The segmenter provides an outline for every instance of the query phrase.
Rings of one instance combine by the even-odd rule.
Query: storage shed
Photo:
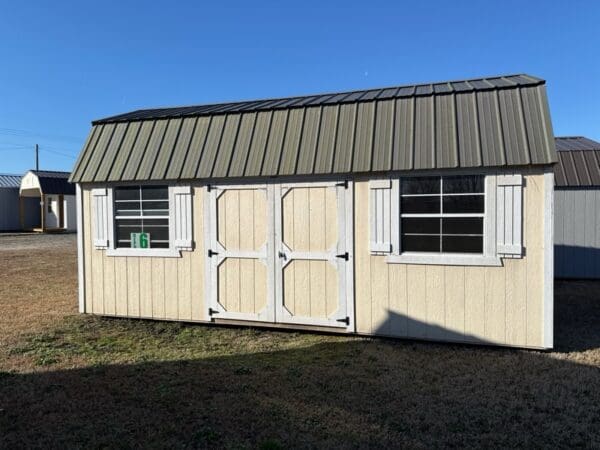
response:
[[[0,232],[15,231],[20,231],[24,228],[31,227],[39,221],[39,202],[34,199],[27,199],[20,202],[19,190],[21,179],[21,175],[4,174],[0,174]]]
[[[556,155],[544,81],[526,74],[296,97],[184,107],[140,110],[95,121],[70,178],[77,185],[79,234],[79,311],[99,315],[321,330],[349,333],[551,349],[553,342],[553,167]]]
[[[35,231],[47,232],[52,231],[73,231],[77,230],[75,196],[75,186],[68,181],[70,172],[30,170],[23,176],[20,186],[20,195],[22,199],[33,198],[38,202],[40,211],[39,221],[31,228]]]
[[[558,154],[558,163],[555,167],[555,276],[559,278],[600,279],[600,143],[584,137],[556,137],[556,147]]]

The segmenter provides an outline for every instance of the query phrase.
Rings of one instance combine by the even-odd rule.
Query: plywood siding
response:
[[[385,263],[385,256],[372,255],[369,250],[369,218],[365,211],[369,211],[369,180],[355,182],[355,259],[356,325],[359,333],[455,341],[535,347],[543,347],[544,277],[544,174],[531,172],[525,175],[523,225],[525,256],[519,259],[504,259],[502,267],[493,267],[393,264]]]
[[[206,313],[204,287],[204,245],[203,192],[201,187],[193,187],[193,205],[194,251],[182,253],[181,258],[124,257],[107,257],[104,250],[95,249],[93,245],[91,225],[92,206],[91,199],[91,188],[82,188],[84,219],[84,236],[88,237],[84,243],[85,297],[85,312],[103,315],[193,321],[206,321]]]

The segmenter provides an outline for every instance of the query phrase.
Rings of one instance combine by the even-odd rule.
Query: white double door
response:
[[[212,318],[299,324],[353,329],[352,218],[352,183],[319,182],[315,183],[288,183],[278,184],[211,186],[208,193],[207,224],[209,230],[207,242],[207,295],[209,314]]]

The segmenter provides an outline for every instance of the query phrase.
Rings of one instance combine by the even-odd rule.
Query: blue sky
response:
[[[584,135],[600,141],[600,2],[518,1],[486,2],[447,1],[441,2],[313,1],[281,2],[208,2],[190,1],[154,2],[112,1],[94,2],[1,2],[0,23],[0,173],[22,173],[34,166],[33,144],[40,143],[41,168],[70,171],[93,119],[140,108],[294,95],[514,73],[529,73],[546,79],[555,135]]]

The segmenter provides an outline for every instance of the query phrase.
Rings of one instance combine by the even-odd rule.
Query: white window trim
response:
[[[172,193],[173,187],[169,185],[169,248],[165,249],[151,248],[147,249],[131,248],[116,248],[114,234],[114,213],[113,188],[107,188],[108,200],[108,235],[109,245],[105,252],[106,256],[117,257],[181,257],[181,250],[174,245],[174,232],[175,234],[173,215]]]
[[[408,252],[402,252],[400,246],[401,233],[400,226],[401,221],[400,201],[399,179],[392,180],[392,246],[393,252],[385,258],[386,263],[395,264],[453,265],[466,266],[501,266],[502,262],[496,251],[496,175],[485,175],[485,183],[484,236],[483,254],[459,253]],[[440,217],[439,213],[431,216]],[[482,215],[474,214],[473,216],[479,217]],[[470,215],[459,214],[461,217]]]

